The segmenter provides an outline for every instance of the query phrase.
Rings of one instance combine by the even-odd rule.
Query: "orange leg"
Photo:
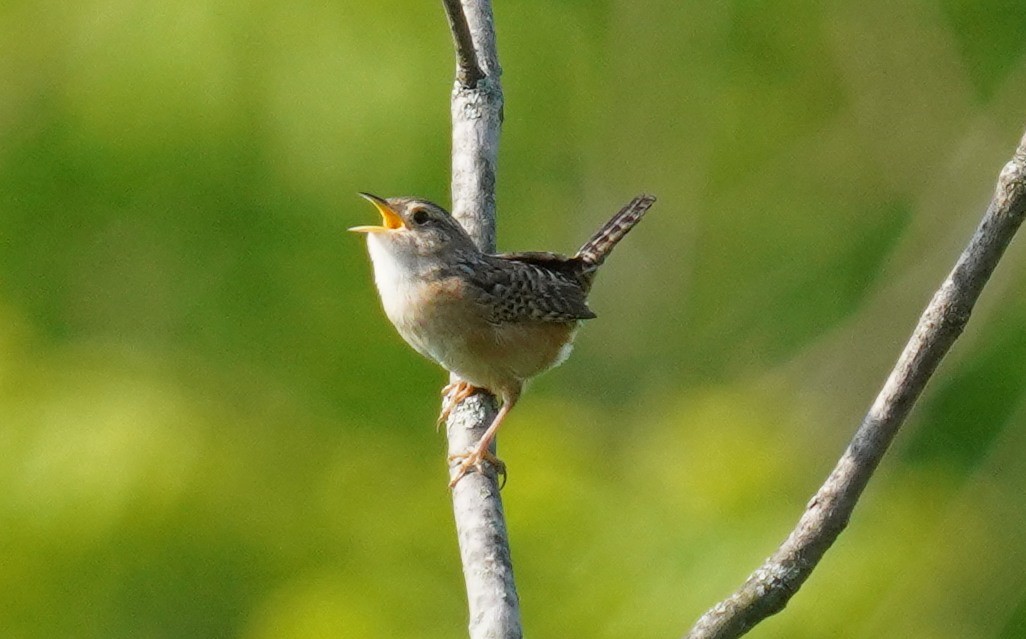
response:
[[[499,474],[505,476],[505,464],[488,450],[506,416],[515,404],[517,397],[506,397],[501,407],[492,423],[482,436],[478,444],[468,452],[450,455],[449,461],[462,460],[454,477],[450,482],[449,487],[453,488],[472,468],[483,473],[483,462],[486,461],[495,466]]]
[[[464,381],[460,380],[456,382],[448,384],[442,389],[443,403],[442,411],[436,421],[436,431],[447,421],[453,409],[460,403],[479,389]]]

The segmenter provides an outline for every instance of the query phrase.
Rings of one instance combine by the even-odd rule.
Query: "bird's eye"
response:
[[[424,209],[416,209],[412,214],[412,221],[417,225],[422,225],[429,221],[430,217],[429,213]]]

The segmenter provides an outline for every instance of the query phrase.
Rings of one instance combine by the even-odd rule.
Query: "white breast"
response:
[[[392,322],[398,326],[400,322],[404,322],[404,315],[409,311],[415,286],[415,282],[408,275],[408,269],[401,268],[393,254],[388,250],[388,246],[375,234],[371,233],[367,235],[368,248],[374,269],[375,281],[386,314]]]
[[[428,304],[430,292],[424,290],[425,279],[421,271],[424,265],[414,262],[400,262],[408,256],[390,250],[390,245],[374,234],[368,234],[368,246],[375,273],[375,281],[386,315],[407,343],[424,356],[441,364],[445,357],[444,353],[437,352],[438,345],[444,343],[428,332],[433,328],[440,325],[429,316],[433,308]]]

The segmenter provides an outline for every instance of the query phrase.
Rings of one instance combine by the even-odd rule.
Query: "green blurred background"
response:
[[[440,2],[5,1],[0,11],[0,635],[13,638],[330,637],[458,637],[466,634],[464,594],[446,484],[443,439],[432,427],[444,374],[403,345],[379,309],[363,244],[344,229],[376,218],[355,192],[419,195],[448,204],[449,97],[453,68],[450,38]],[[574,358],[534,383],[499,438],[511,478],[504,492],[526,631],[529,637],[675,638],[781,542],[851,435],[925,305],[974,228],[1026,123],[1026,15],[1019,0],[809,2],[537,1],[495,3],[506,100],[498,186],[500,248],[573,250],[620,205],[642,190],[658,194],[660,202],[605,267],[591,302],[600,317],[581,332]],[[871,484],[849,528],[789,608],[753,633],[761,637],[1026,637],[1026,246],[1014,242],[969,324]]]

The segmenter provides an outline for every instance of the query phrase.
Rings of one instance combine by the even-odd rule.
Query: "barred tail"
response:
[[[655,196],[641,195],[635,198],[615,215],[589,240],[581,247],[575,256],[583,262],[587,273],[591,273],[601,265],[613,248],[640,220],[655,201]]]

